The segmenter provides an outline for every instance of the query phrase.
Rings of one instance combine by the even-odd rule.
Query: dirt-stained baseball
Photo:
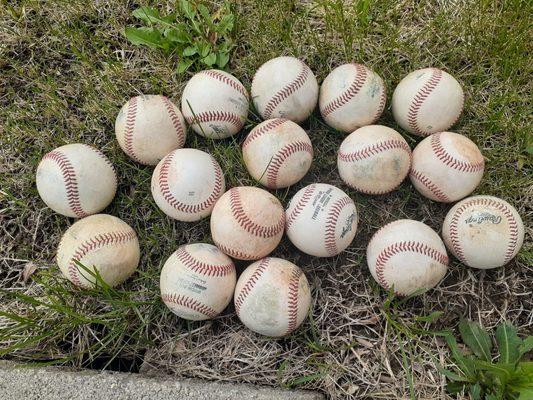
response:
[[[395,293],[402,295],[410,295],[421,289],[427,289],[435,287],[446,274],[448,263],[448,258],[444,244],[439,236],[432,228],[421,222],[407,219],[392,222],[378,230],[371,239],[367,248],[367,263],[373,277],[384,289],[388,290],[394,286]]]
[[[202,219],[210,214],[217,200],[221,197],[225,190],[225,182],[223,173],[217,161],[209,154],[199,150],[186,148],[174,150],[163,158],[155,168],[152,176],[151,187],[152,195],[159,208],[170,217],[182,221],[194,221]]]
[[[275,189],[284,188],[294,184],[303,178],[310,168],[313,157],[313,150],[311,142],[306,132],[298,124],[286,119],[277,118],[265,121],[255,127],[248,135],[242,146],[244,162],[252,177],[268,188]]]
[[[162,300],[172,312],[184,319],[199,321],[213,318],[222,312],[227,306],[232,298],[236,283],[236,272],[235,267],[231,259],[216,247],[210,244],[196,243],[181,246],[166,261],[161,271],[160,278],[160,288]]]
[[[99,274],[103,281],[113,287],[118,285],[131,276],[138,266],[140,255],[139,243],[136,233],[127,223],[116,217],[104,214],[96,214],[77,221],[64,234],[57,249],[57,263],[62,273],[75,285],[86,288],[91,288],[97,286],[97,280],[95,275]],[[78,266],[78,262],[84,266]]]
[[[187,122],[197,134],[213,139],[222,139],[233,135],[241,130],[248,115],[249,103],[249,95],[242,83],[234,76],[226,72],[212,69],[198,72],[188,82],[183,92],[181,103],[182,112]]]
[[[464,94],[461,86],[453,76],[437,68],[425,68],[410,73],[400,82],[393,93],[392,102],[392,109],[395,120],[401,127],[409,132],[422,136],[426,136],[430,134],[447,130],[457,121],[463,109],[464,99]]]
[[[318,257],[329,257],[337,255],[350,245],[356,234],[358,219],[356,207],[353,201],[347,194],[337,187],[328,184],[316,183],[305,187],[296,193],[290,202],[286,212],[286,229],[288,238],[298,249],[310,255]]]
[[[374,123],[381,115],[384,109],[386,101],[386,89],[382,78],[374,72],[361,64],[352,63],[342,65],[334,69],[325,79],[321,85],[319,99],[319,106],[321,114],[328,125],[342,132],[350,133],[360,127]]]
[[[180,110],[167,97],[160,95],[142,95],[131,98],[123,105],[116,119],[115,126],[115,132],[119,145],[126,154],[135,161],[145,165],[156,165],[166,154],[175,149],[183,147],[186,139],[186,126]]]
[[[260,334],[273,337],[281,337],[289,334],[299,327],[305,319],[309,310],[311,302],[310,288],[306,277],[302,270],[292,263],[283,259],[267,257],[255,262],[245,269],[239,278],[235,289],[234,302],[237,315],[244,325],[253,331]]]
[[[387,193],[397,188],[408,174],[411,161],[411,151],[407,142],[399,133],[392,129],[381,125],[369,125],[358,129],[347,137],[342,143],[338,153],[337,164],[340,176],[347,185],[363,193],[374,195]]]
[[[484,159],[479,149],[474,142],[462,135],[451,132],[442,132],[431,135],[420,142],[413,151],[410,178],[413,185],[424,196],[435,201],[444,202],[454,202],[472,193],[481,181],[484,170]]]
[[[258,69],[252,81],[251,94],[255,107],[263,119],[285,118],[298,123],[308,118],[316,106],[318,98],[319,87],[315,76],[308,66],[300,60],[293,57],[284,56],[270,59]]]
[[[219,249],[231,257],[242,260],[256,260],[264,257],[274,250],[281,240],[285,225],[285,215],[283,207],[277,198],[265,190],[254,187],[241,187],[231,188],[218,200],[212,212],[210,224],[212,239]]]
[[[445,244],[455,257],[468,266],[480,269],[489,269],[503,266],[516,256],[522,246],[524,238],[524,227],[522,219],[515,208],[507,202],[499,198],[491,196],[473,196],[460,201],[451,208],[443,222],[442,234]]]
[[[58,213],[69,217],[82,218],[102,211],[114,198],[117,186],[117,178],[114,168],[108,158],[100,151],[86,144],[75,143],[62,146],[46,154],[38,165],[36,175],[36,184],[39,195],[49,208]]]

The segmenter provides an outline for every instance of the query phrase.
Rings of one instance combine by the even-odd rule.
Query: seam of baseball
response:
[[[303,273],[301,269],[297,268],[292,271],[288,289],[288,326],[285,335],[290,333],[295,330],[297,325],[298,309],[298,299],[299,285],[300,279]]]
[[[380,101],[375,115],[370,124],[374,124],[379,118],[383,112],[385,107],[386,101],[386,88],[383,82],[382,80],[382,89],[380,97]]]
[[[257,282],[264,272],[265,272],[270,260],[269,258],[264,258],[259,264],[255,271],[253,273],[248,280],[241,289],[238,295],[234,301],[235,309],[238,316],[240,314],[240,310],[245,300],[255,286]]]
[[[303,141],[297,141],[288,144],[281,148],[274,156],[269,164],[267,168],[267,183],[268,187],[275,188],[277,187],[277,183],[278,175],[279,171],[286,160],[293,154],[300,152],[306,152],[313,156],[313,150],[311,144],[307,142]]]
[[[329,255],[332,256],[338,254],[338,250],[335,236],[336,230],[336,225],[341,212],[347,205],[354,204],[351,198],[347,196],[344,196],[333,204],[330,209],[325,223],[325,235],[324,240],[325,248]]]
[[[229,123],[239,129],[242,128],[243,124],[241,117],[234,113],[224,111],[220,111],[208,111],[197,113],[191,116],[185,116],[186,121],[190,125],[198,125],[199,123],[218,122],[225,122]]]
[[[235,249],[229,247],[222,244],[214,239],[213,240],[213,241],[218,248],[225,254],[231,257],[241,260],[253,260],[257,258],[252,254],[245,253]]]
[[[90,252],[106,246],[124,244],[137,238],[136,233],[132,230],[128,231],[116,231],[99,234],[92,238],[86,240],[78,246],[70,260],[68,266],[68,273],[72,281],[79,286],[86,287],[88,285],[83,284],[79,276],[80,272],[75,262],[77,261],[81,263],[81,260]]]
[[[174,128],[178,137],[178,147],[183,147],[185,140],[185,133],[180,119],[174,109],[172,102],[166,97],[162,95],[164,105],[171,120]]]
[[[239,193],[238,188],[232,188],[230,191],[230,207],[233,216],[241,228],[257,237],[268,238],[273,237],[283,231],[285,222],[283,216],[275,225],[269,226],[263,226],[256,223],[247,215],[243,207]]]
[[[186,267],[195,272],[202,275],[212,277],[221,277],[229,275],[235,270],[234,264],[231,262],[228,264],[215,264],[204,262],[195,258],[192,254],[187,251],[185,247],[182,247],[175,252],[176,256]]]
[[[275,128],[284,124],[289,120],[282,118],[276,118],[276,119],[269,121],[265,124],[263,126],[254,128],[248,135],[243,143],[242,147],[243,149],[247,146],[253,141],[264,134],[272,132]]]
[[[464,172],[473,173],[485,170],[484,169],[484,162],[483,158],[480,162],[475,163],[471,163],[467,161],[462,161],[455,158],[445,149],[440,138],[441,133],[437,133],[432,135],[430,141],[432,150],[439,160],[448,166],[456,170]]]
[[[83,218],[89,214],[82,208],[76,175],[74,167],[66,155],[60,151],[56,150],[48,153],[43,157],[43,160],[48,159],[56,163],[60,170],[64,181],[68,205],[78,218]]]
[[[439,201],[445,202],[449,202],[450,200],[448,196],[435,184],[427,177],[420,172],[414,169],[410,169],[410,177],[413,178],[419,182],[425,187],[433,194],[436,196]]]
[[[160,191],[165,201],[175,209],[181,212],[195,214],[203,211],[211,207],[217,201],[221,194],[223,177],[220,167],[214,158],[211,155],[211,161],[214,169],[215,177],[214,187],[209,197],[201,203],[191,205],[183,203],[176,198],[170,189],[168,178],[169,170],[175,153],[171,153],[165,157],[158,176],[158,184]]]
[[[215,79],[229,86],[235,90],[248,99],[248,94],[245,88],[236,78],[227,76],[224,74],[216,70],[204,70],[199,73],[206,75]]]
[[[316,188],[316,185],[313,184],[307,187],[306,187],[302,196],[294,206],[290,213],[286,217],[286,229],[288,230],[292,224],[302,211],[310,199]]]
[[[118,179],[116,171],[114,166],[108,157],[101,151],[91,146],[86,144],[81,144],[84,146],[89,149],[95,153],[106,162],[107,165],[112,169],[113,175],[115,182],[115,187],[118,183]]]
[[[355,78],[348,88],[338,96],[327,104],[322,111],[323,118],[327,116],[338,109],[339,109],[350,101],[354,97],[359,93],[362,87],[365,83],[368,75],[366,67],[360,64],[353,64],[355,68],[356,72]]]
[[[432,72],[430,78],[415,95],[409,107],[407,118],[409,127],[416,133],[423,135],[428,135],[429,133],[421,129],[418,124],[418,113],[424,102],[438,85],[442,77],[442,70],[435,68],[431,68]]]
[[[124,130],[124,144],[126,152],[131,158],[140,163],[144,163],[138,157],[135,153],[133,147],[133,137],[135,125],[137,109],[138,97],[137,95],[129,100],[125,119],[126,119]]]
[[[165,303],[171,303],[188,308],[210,318],[215,317],[218,313],[212,308],[206,305],[199,301],[187,296],[175,293],[164,293],[160,295],[162,299]]]

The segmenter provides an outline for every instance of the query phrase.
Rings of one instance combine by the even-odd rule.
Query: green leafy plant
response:
[[[141,27],[125,27],[125,34],[129,41],[135,45],[144,45],[154,49],[159,49],[168,54],[174,54],[180,57],[177,69],[177,73],[182,73],[191,68],[200,69],[202,65],[209,67],[215,66],[222,69],[228,64],[233,46],[231,36],[234,26],[235,18],[228,1],[213,14],[203,3],[198,3],[186,0],[180,0],[177,12],[166,15],[162,15],[158,9],[150,7],[140,7],[133,12],[133,16],[146,25]]]
[[[467,390],[473,400],[500,400],[515,399],[520,400],[533,399],[533,362],[524,360],[526,354],[533,349],[533,336],[529,336],[525,339],[519,338],[515,327],[505,321],[496,328],[495,339],[497,346],[497,355],[493,357],[493,342],[489,333],[476,322],[468,321],[463,321],[458,325],[462,341],[469,348],[462,352],[456,340],[451,334],[445,336],[453,360],[456,366],[455,371],[442,368],[438,369],[450,380],[446,388],[452,395]]]

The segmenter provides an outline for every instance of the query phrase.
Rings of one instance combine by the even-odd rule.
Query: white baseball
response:
[[[426,136],[430,134],[447,130],[457,121],[463,109],[464,99],[464,94],[461,86],[453,76],[437,68],[425,68],[410,73],[400,82],[393,93],[392,102],[392,109],[395,120],[402,128],[412,133],[422,136]]]
[[[96,214],[77,221],[64,234],[57,249],[57,263],[62,273],[75,285],[86,288],[91,288],[97,285],[95,274],[99,274],[103,281],[113,287],[118,285],[131,276],[138,266],[140,255],[139,243],[136,233],[127,223],[116,217],[104,214]],[[82,264],[86,269],[79,266],[78,262]]]
[[[38,193],[47,206],[56,212],[69,217],[80,218],[102,211],[114,198],[117,186],[117,179],[115,170],[108,158],[100,151],[88,145],[76,143],[59,147],[45,155],[37,167],[36,182]]]
[[[186,126],[180,110],[167,97],[159,95],[142,95],[131,98],[123,105],[116,119],[115,126],[115,132],[119,145],[126,154],[135,161],[145,165],[156,165],[166,154],[175,149],[183,147],[186,139]]]
[[[350,245],[356,234],[358,219],[356,207],[352,199],[340,189],[329,184],[317,183],[305,187],[296,193],[290,202],[286,212],[286,229],[288,238],[298,249],[310,255],[318,257],[329,257],[337,255]]]
[[[244,162],[251,176],[265,186],[272,189],[284,188],[292,185],[302,179],[309,170],[313,157],[313,150],[311,142],[306,132],[298,124],[286,119],[277,118],[265,121],[255,127],[248,135],[242,146]]]
[[[155,168],[152,176],[151,185],[152,196],[160,209],[170,217],[182,221],[196,221],[209,216],[217,200],[221,197],[225,190],[225,182],[223,173],[217,161],[209,154],[199,150],[186,148],[174,150],[163,158]]]
[[[160,288],[162,300],[172,312],[184,319],[196,321],[210,319],[220,314],[227,306],[232,298],[236,283],[236,271],[232,260],[213,245],[200,243],[182,245],[166,261],[161,271],[160,278]]]
[[[521,248],[524,238],[524,227],[522,219],[514,207],[507,202],[499,198],[491,196],[473,196],[460,201],[451,208],[444,220],[442,234],[445,244],[455,257],[465,264],[473,268],[484,269],[496,268],[504,265],[514,258]]]
[[[212,213],[210,223],[212,239],[219,249],[231,257],[242,260],[256,260],[264,257],[274,250],[281,240],[285,225],[285,215],[283,207],[277,198],[265,190],[254,187],[234,187],[226,192],[216,203]]]
[[[399,133],[392,129],[381,125],[369,125],[358,129],[345,138],[341,145],[338,153],[337,164],[340,176],[347,185],[363,193],[374,195],[388,193],[397,188],[405,178],[409,172],[411,160],[411,150],[407,142]]]
[[[194,75],[188,82],[183,92],[181,106],[186,121],[197,134],[213,139],[222,139],[233,135],[240,131],[247,119],[249,106],[249,95],[242,83],[234,76],[226,72],[212,69],[201,71]]]
[[[237,315],[244,325],[253,331],[260,334],[273,337],[281,337],[289,334],[299,327],[305,319],[309,310],[311,302],[310,288],[306,277],[302,270],[291,262],[278,258],[269,257],[255,262],[245,269],[239,278],[235,289],[234,302]]]
[[[424,196],[435,201],[444,202],[454,202],[472,193],[479,184],[482,178],[484,170],[484,158],[476,144],[466,137],[452,132],[442,132],[431,135],[420,142],[413,151],[410,178],[413,185]]]
[[[340,131],[349,133],[363,126],[373,124],[381,115],[384,109],[386,101],[386,89],[382,78],[377,74],[363,65],[353,63],[342,65],[334,69],[325,79],[320,87],[319,106],[323,118],[328,125]]]
[[[264,120],[275,118],[285,118],[298,123],[308,118],[316,106],[319,92],[318,84],[315,76],[308,66],[299,59],[292,57],[283,56],[272,59],[263,64],[257,71],[252,81],[251,94],[256,109]]]
[[[394,286],[395,293],[401,295],[410,295],[421,289],[427,289],[435,287],[447,273],[448,258],[444,244],[437,233],[427,225],[418,221],[404,219],[395,221],[384,226],[373,235],[367,247],[367,263],[373,277],[384,289],[388,290]]]

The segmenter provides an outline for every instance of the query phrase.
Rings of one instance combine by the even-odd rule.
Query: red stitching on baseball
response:
[[[171,120],[174,128],[178,137],[179,142],[178,143],[178,147],[183,147],[185,140],[185,132],[183,128],[181,120],[177,114],[171,101],[166,97],[162,95],[163,102]]]
[[[91,146],[86,144],[81,144],[84,146],[88,148],[94,152],[101,158],[105,161],[107,165],[111,167],[116,185],[118,184],[118,178],[116,172],[116,171],[112,163],[106,155],[101,151]]]
[[[305,206],[311,198],[316,188],[315,183],[306,187],[302,196],[299,200],[294,206],[294,207],[286,218],[286,229],[288,230],[292,224],[299,215],[303,210]]]
[[[338,254],[338,250],[335,236],[337,224],[338,219],[342,210],[348,205],[354,205],[354,204],[351,198],[347,196],[345,196],[335,202],[331,207],[328,214],[325,225],[325,236],[324,240],[326,251],[332,256]]]
[[[376,143],[353,152],[347,153],[343,153],[339,148],[339,159],[344,162],[352,162],[362,160],[370,157],[380,153],[384,151],[396,149],[401,149],[405,151],[411,156],[411,150],[407,143],[402,140],[391,139],[385,141]]]
[[[288,327],[285,336],[295,330],[297,325],[298,307],[298,299],[299,285],[300,279],[303,273],[301,269],[294,269],[291,274],[291,278],[289,283],[288,292]]]
[[[85,211],[84,211],[81,204],[77,180],[74,167],[66,155],[58,150],[47,153],[43,158],[43,160],[48,159],[56,163],[59,167],[64,180],[67,199],[68,204],[71,210],[75,213],[78,218],[83,218],[89,214]]]
[[[423,86],[415,95],[413,100],[410,105],[407,116],[408,122],[409,127],[415,132],[421,135],[428,135],[429,133],[420,128],[417,120],[419,111],[424,102],[429,96],[439,83],[442,77],[442,70],[435,68],[431,68],[432,73],[430,78]]]
[[[173,293],[165,293],[161,295],[162,300],[166,303],[171,303],[188,308],[210,318],[215,317],[218,313],[212,308],[196,300],[184,295]]]
[[[441,133],[437,133],[432,135],[430,141],[431,147],[438,159],[448,166],[459,171],[471,173],[479,172],[484,170],[484,162],[483,158],[480,162],[475,163],[471,163],[467,161],[462,161],[455,158],[449,153],[445,149],[440,139]]]
[[[256,269],[242,288],[238,295],[235,299],[234,304],[237,315],[240,315],[240,310],[245,300],[261,276],[265,271],[269,263],[270,258],[263,258],[260,262]]]
[[[233,113],[222,111],[206,111],[204,112],[198,113],[192,116],[186,116],[187,123],[190,125],[194,125],[199,123],[218,122],[224,122],[229,123],[236,127],[236,128],[241,129],[244,124],[241,118],[237,115]]]
[[[448,196],[435,184],[428,178],[418,171],[413,169],[411,169],[410,173],[410,177],[413,178],[419,182],[425,187],[434,195],[436,196],[439,201],[445,202],[449,202],[450,200]]]
[[[293,154],[300,152],[308,152],[313,158],[313,150],[311,144],[307,142],[301,141],[295,141],[297,142],[290,143],[281,148],[274,156],[268,166],[266,174],[267,178],[267,185],[272,188],[277,187],[278,174],[284,162]]]
[[[165,157],[159,173],[158,182],[161,194],[162,194],[166,202],[178,211],[186,213],[199,213],[213,206],[220,196],[221,195],[223,178],[221,168],[213,157],[210,158],[214,169],[215,179],[213,190],[208,198],[202,202],[193,205],[184,203],[178,200],[171,191],[169,184],[168,177],[172,162],[175,155],[174,151]]]
[[[253,260],[256,258],[254,255],[245,253],[235,249],[233,249],[229,247],[224,245],[213,239],[213,241],[218,248],[224,253],[229,256],[240,260]]]
[[[274,94],[267,104],[264,111],[264,116],[266,119],[271,118],[271,116],[274,111],[279,104],[298,90],[303,86],[309,76],[310,70],[308,66],[301,62],[302,69],[296,78],[291,82]]]
[[[371,123],[372,124],[376,122],[379,118],[383,112],[385,107],[386,101],[386,89],[383,82],[382,83],[382,92],[381,92],[379,105],[375,115]]]
[[[336,98],[330,102],[323,108],[322,113],[323,117],[327,116],[347,103],[354,97],[358,94],[365,82],[367,77],[367,68],[360,64],[353,64],[356,70],[356,74],[354,80],[348,88]]]
[[[237,91],[245,97],[248,98],[248,94],[245,88],[236,78],[228,76],[216,70],[205,70],[200,72],[202,74],[207,75],[223,83],[228,85]]]
[[[72,282],[79,286],[86,287],[88,286],[82,282],[79,276],[80,272],[78,266],[76,265],[76,261],[80,262],[90,252],[109,245],[116,245],[126,243],[137,238],[136,233],[132,230],[128,231],[122,231],[110,232],[96,235],[96,236],[85,241],[76,249],[68,265],[68,272]]]
[[[269,226],[263,226],[258,224],[251,220],[244,210],[238,188],[233,188],[229,190],[230,202],[230,206],[233,216],[236,220],[241,228],[250,233],[256,236],[266,238],[274,237],[283,231],[285,223],[283,216],[275,225]]]
[[[137,110],[138,96],[137,96],[130,99],[127,109],[125,126],[124,129],[124,143],[126,152],[131,158],[140,163],[143,163],[137,156],[134,151],[133,146],[133,136],[135,125],[136,116]]]
[[[185,246],[178,248],[175,254],[178,259],[186,266],[193,271],[206,276],[213,277],[221,277],[226,276],[230,274],[235,271],[234,263],[230,262],[229,264],[212,264],[204,262],[195,258],[186,250]]]
[[[265,125],[255,127],[248,135],[242,145],[243,149],[247,146],[253,141],[264,134],[272,132],[274,129],[288,121],[287,119],[281,118],[278,118],[271,120],[264,124]]]
[[[394,243],[388,246],[380,252],[376,260],[375,270],[378,280],[382,287],[387,290],[391,288],[386,280],[384,274],[384,270],[387,263],[394,255],[404,252],[414,252],[427,256],[443,265],[447,266],[449,260],[446,254],[434,249],[423,243],[411,241],[403,241],[401,242]]]

